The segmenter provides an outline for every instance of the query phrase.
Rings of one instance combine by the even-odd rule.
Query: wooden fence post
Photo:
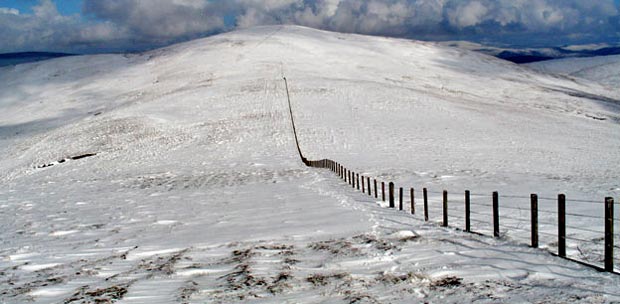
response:
[[[558,255],[561,257],[566,257],[566,215],[565,194],[559,194],[558,197]]]
[[[395,183],[391,182],[389,184],[389,207],[391,208],[395,208],[394,197],[394,184]]]
[[[429,220],[428,207],[428,200],[427,189],[425,188],[423,188],[423,192],[424,210],[424,217],[425,221],[427,221]]]
[[[367,192],[365,190],[365,177],[363,176],[362,175],[361,180],[362,191],[363,193]]]
[[[369,196],[373,195],[371,193],[370,178],[371,177],[367,177],[367,182],[368,194]]]
[[[471,191],[467,190],[465,192],[465,231],[467,232],[471,232],[471,220],[470,216],[471,212],[470,205],[470,192]]]
[[[531,247],[536,248],[538,248],[539,244],[538,239],[538,198],[537,194],[531,194]]]
[[[410,188],[410,198],[411,210],[411,214],[414,215],[415,213],[415,201],[414,192],[414,188]]]
[[[614,199],[611,197],[607,197],[605,200],[605,270],[609,272],[614,272],[614,253],[613,255],[614,247]]]
[[[445,189],[443,192],[443,227],[448,227],[448,193]]]
[[[382,201],[386,202],[384,201],[386,201],[385,196],[385,184],[382,180],[381,185],[382,197]]]
[[[375,179],[373,179],[374,183],[374,189],[375,197],[377,200],[378,196],[378,193],[377,180]]]
[[[352,172],[352,188],[355,189],[356,187],[356,173],[354,172]]]
[[[500,237],[499,218],[499,196],[498,192],[493,192],[493,221],[494,237],[498,238]]]
[[[356,186],[357,190],[360,190],[360,177],[358,172],[356,175]]]
[[[399,210],[402,211],[403,209],[403,189],[401,186],[399,189]]]

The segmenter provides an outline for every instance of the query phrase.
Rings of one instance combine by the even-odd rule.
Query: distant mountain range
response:
[[[620,46],[615,46],[604,44],[580,45],[559,47],[541,48],[522,48],[524,49],[495,47],[464,41],[450,41],[448,42],[440,42],[440,44],[480,52],[519,64],[536,62],[548,60],[568,58],[590,57],[614,55],[620,55]]]
[[[554,59],[585,57],[605,56],[614,55],[620,55],[620,47],[603,47],[605,48],[590,50],[573,50],[561,48],[551,48],[552,52],[546,51],[549,49],[533,50],[507,50],[493,56],[495,56],[519,64],[536,62]]]
[[[33,62],[50,59],[69,56],[75,56],[76,54],[61,53],[45,52],[20,52],[18,53],[10,53],[0,54],[0,67],[14,65],[24,63]]]

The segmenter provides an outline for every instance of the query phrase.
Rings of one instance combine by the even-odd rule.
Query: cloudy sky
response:
[[[131,51],[144,50],[240,28],[258,25],[295,24],[336,31],[431,40],[464,40],[512,46],[551,46],[596,43],[620,44],[620,0],[360,0],[0,0],[0,53],[26,51],[54,51],[80,53]]]

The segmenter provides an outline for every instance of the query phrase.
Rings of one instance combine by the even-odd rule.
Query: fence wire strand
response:
[[[576,230],[585,232],[589,232],[599,234],[604,235],[604,231],[598,231],[587,228],[572,226],[566,226],[567,229]]]
[[[596,244],[597,243],[596,240],[588,240],[572,236],[566,236],[566,239],[569,240],[574,240],[583,242],[588,243],[592,243]]]

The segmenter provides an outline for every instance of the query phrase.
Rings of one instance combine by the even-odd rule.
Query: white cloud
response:
[[[19,10],[12,8],[8,8],[0,7],[0,14],[20,15],[18,14],[20,14]]]
[[[485,20],[485,15],[490,11],[485,5],[478,1],[472,1],[470,2],[466,2],[461,5],[457,6],[457,8],[453,10],[448,11],[449,22],[454,25],[460,28],[478,25]]]

